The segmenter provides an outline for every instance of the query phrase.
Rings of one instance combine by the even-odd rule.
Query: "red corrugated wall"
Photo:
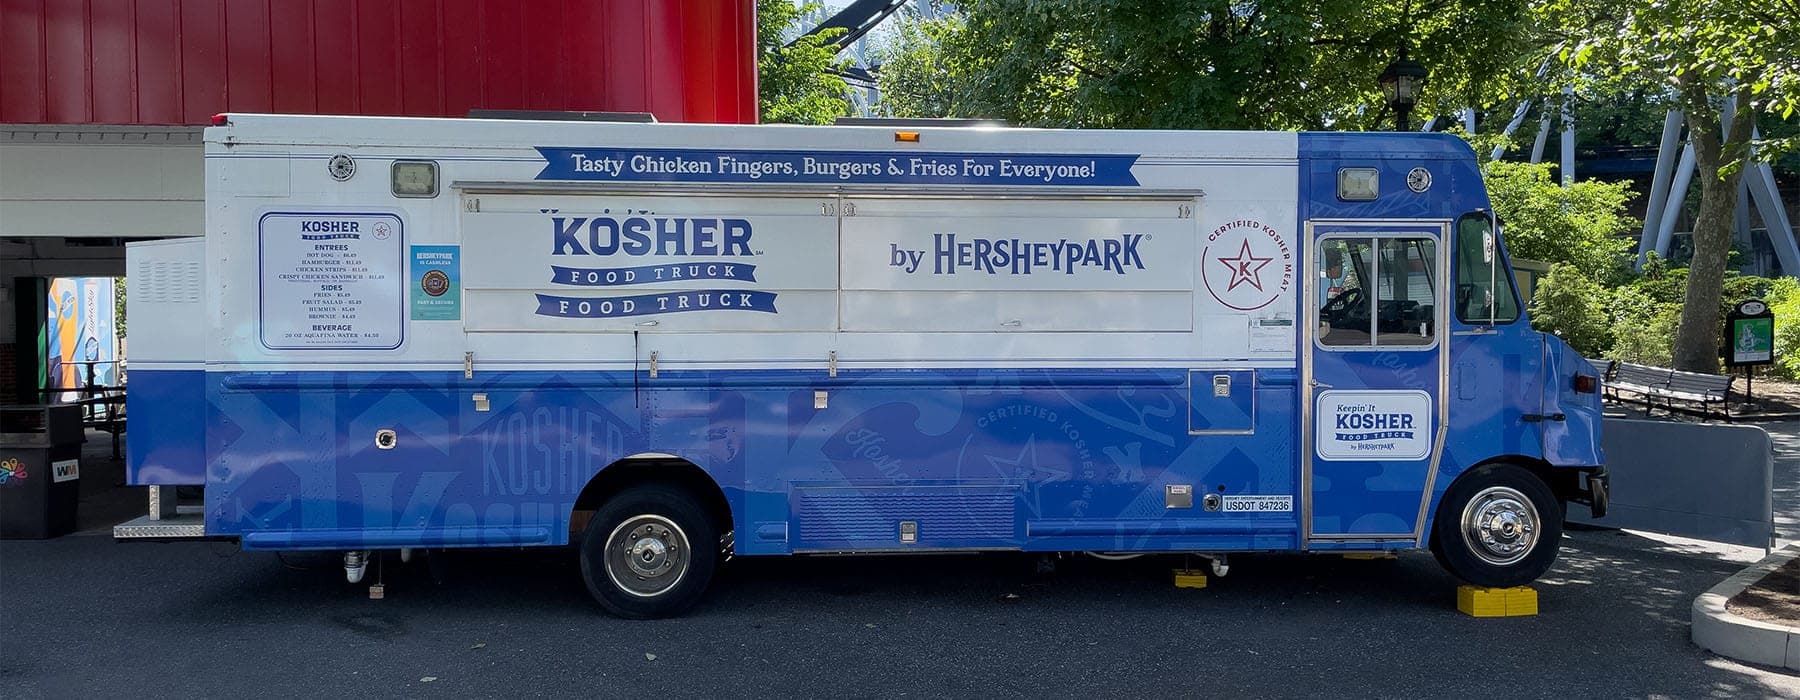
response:
[[[0,0],[0,123],[206,124],[212,114],[225,111],[375,115],[464,116],[471,109],[579,110],[653,112],[661,121],[751,123],[756,120],[754,0]]]

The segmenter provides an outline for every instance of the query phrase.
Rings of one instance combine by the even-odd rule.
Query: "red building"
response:
[[[0,124],[200,125],[218,111],[463,117],[472,109],[582,110],[654,113],[661,121],[748,123],[756,121],[753,0],[5,0],[0,3]]]
[[[219,111],[462,117],[473,109],[650,112],[660,121],[750,123],[757,119],[754,0],[0,0],[0,308],[0,403],[34,401],[43,380],[42,318],[47,280],[58,276],[123,276],[123,239],[201,234],[203,174],[199,128]]]

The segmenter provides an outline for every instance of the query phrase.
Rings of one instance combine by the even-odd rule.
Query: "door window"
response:
[[[1457,230],[1455,308],[1459,319],[1468,324],[1505,324],[1517,321],[1519,314],[1519,305],[1513,289],[1506,281],[1506,268],[1499,260],[1498,246],[1487,215],[1471,214],[1458,219]]]
[[[1389,346],[1431,346],[1435,338],[1436,240],[1428,237],[1322,238],[1316,258],[1320,283],[1318,342],[1323,346],[1343,348]]]

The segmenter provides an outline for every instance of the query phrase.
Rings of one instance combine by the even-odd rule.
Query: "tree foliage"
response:
[[[965,49],[963,17],[959,14],[949,14],[939,17],[926,17],[912,11],[903,11],[894,31],[876,51],[876,59],[881,67],[876,76],[882,109],[891,115],[913,117],[952,117],[965,118],[985,116],[977,105],[975,62]]]
[[[1568,187],[1558,186],[1550,176],[1551,165],[1508,162],[1487,163],[1485,180],[1495,211],[1506,225],[1504,233],[1508,252],[1516,257],[1571,266],[1578,273],[1595,282],[1615,282],[1624,269],[1631,240],[1619,236],[1630,233],[1637,223],[1624,213],[1631,194],[1629,182],[1579,181]]]
[[[1694,253],[1671,361],[1679,369],[1708,372],[1717,370],[1719,311],[1732,239],[1731,228],[1743,164],[1751,152],[1751,134],[1757,113],[1774,113],[1789,118],[1800,105],[1800,12],[1795,0],[1680,0],[1542,0],[1533,10],[1553,32],[1564,37],[1560,57],[1577,74],[1601,78],[1616,89],[1643,88],[1685,112],[1695,152],[1701,199],[1693,234]],[[1731,107],[1721,119],[1723,98],[1732,98]]]
[[[1571,264],[1556,263],[1538,285],[1531,315],[1533,326],[1538,330],[1558,335],[1573,348],[1586,356],[1598,356],[1612,345],[1611,323],[1605,308],[1606,290]]]
[[[837,58],[835,49],[827,43],[844,30],[839,29],[800,38],[789,47],[786,37],[800,33],[799,21],[802,16],[817,9],[819,3],[811,2],[798,6],[790,0],[756,0],[757,21],[759,116],[764,123],[828,124],[838,117],[851,114],[851,105],[847,98],[848,86],[842,78],[831,72],[847,66],[847,61]]]
[[[1204,0],[1174,3],[1163,0],[972,0],[960,3],[962,16],[901,32],[906,48],[882,66],[882,87],[897,98],[888,107],[897,116],[957,116],[999,118],[1030,126],[1107,128],[1274,129],[1307,128],[1374,128],[1389,118],[1375,80],[1403,44],[1432,74],[1417,114],[1428,115],[1435,106],[1489,105],[1506,92],[1535,41],[1525,0],[1324,1],[1320,2]],[[939,51],[936,59],[918,54],[919,46]],[[949,81],[954,85],[934,91],[920,88]]]

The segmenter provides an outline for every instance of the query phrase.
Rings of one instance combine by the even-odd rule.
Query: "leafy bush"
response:
[[[1681,306],[1679,302],[1661,301],[1636,285],[1626,285],[1613,290],[1610,317],[1612,321],[1613,345],[1604,355],[1609,358],[1649,365],[1668,367],[1672,361],[1672,344],[1680,318]]]
[[[1602,354],[1612,345],[1611,322],[1604,307],[1608,292],[1572,265],[1557,262],[1538,284],[1531,316],[1534,327],[1541,331],[1555,334],[1584,355],[1592,357]]]
[[[1761,292],[1760,298],[1769,304],[1772,308],[1800,298],[1800,281],[1792,277],[1781,277],[1767,280],[1767,288]]]
[[[1768,371],[1775,376],[1790,379],[1800,379],[1800,291],[1790,288],[1795,286],[1792,279],[1787,278],[1789,289],[1779,289],[1780,294],[1770,293],[1771,309],[1775,317],[1774,340],[1774,363],[1768,367]]]
[[[1608,357],[1666,367],[1681,307],[1685,302],[1688,268],[1671,268],[1661,259],[1652,254],[1640,274],[1612,290],[1611,317],[1614,325],[1615,347]],[[1774,278],[1747,276],[1728,270],[1723,281],[1720,305],[1718,335],[1723,338],[1725,316],[1740,302],[1749,299],[1762,299],[1775,308],[1777,316],[1776,356],[1778,365],[1786,355],[1784,347],[1800,348],[1800,326],[1789,329],[1791,346],[1782,346],[1781,306],[1789,303],[1796,322],[1800,322],[1800,282],[1788,277]],[[1795,358],[1795,365],[1790,376],[1800,378],[1800,358]],[[1664,317],[1674,313],[1673,321]]]

